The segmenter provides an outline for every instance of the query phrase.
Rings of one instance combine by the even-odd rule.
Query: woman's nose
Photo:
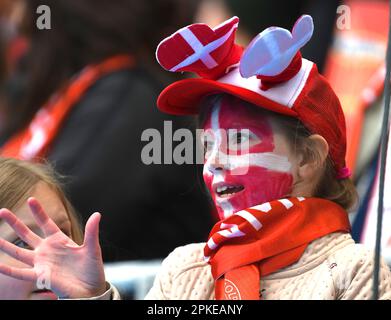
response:
[[[223,167],[221,166],[210,165],[209,167],[209,171],[214,174],[220,171],[223,171]]]
[[[207,161],[208,169],[211,173],[215,173],[221,171],[222,171],[225,169],[225,165],[227,156],[223,153],[220,151],[216,151],[218,152],[214,152]]]

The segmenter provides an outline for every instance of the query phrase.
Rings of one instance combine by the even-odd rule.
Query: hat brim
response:
[[[187,79],[178,81],[173,83],[164,89],[159,96],[157,102],[158,108],[163,112],[175,115],[197,115],[200,111],[202,99],[211,95],[224,93],[232,95],[262,108],[278,113],[290,116],[296,117],[298,116],[296,112],[290,108],[269,99],[253,91],[237,86],[208,79],[198,78],[193,79]]]

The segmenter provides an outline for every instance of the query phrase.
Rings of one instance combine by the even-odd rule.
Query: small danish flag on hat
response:
[[[194,72],[206,72],[219,66],[230,53],[234,45],[235,35],[239,21],[238,17],[233,17],[212,30],[207,24],[193,24],[179,30],[169,37],[163,40],[158,46],[156,53],[156,57],[161,66],[168,71],[177,72],[187,71]]]

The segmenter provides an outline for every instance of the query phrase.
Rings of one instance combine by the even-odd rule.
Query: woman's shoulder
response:
[[[208,265],[203,258],[203,249],[206,243],[194,243],[178,247],[171,252],[164,260],[160,269],[155,279],[153,286],[146,297],[147,301],[151,299],[156,300],[176,299],[195,298],[192,294],[196,294],[197,300],[203,297],[206,299],[209,297],[211,289],[210,282],[212,279]],[[204,279],[196,284],[195,279]]]
[[[374,257],[374,253],[373,249],[369,248],[365,245],[355,242],[350,233],[334,232],[313,241],[309,244],[301,259],[301,263],[307,262],[315,258],[321,257],[323,261],[325,258],[338,262],[343,265],[360,265],[364,263],[372,264]]]
[[[164,266],[170,268],[168,269],[180,271],[182,269],[187,269],[190,267],[202,267],[207,265],[207,263],[204,259],[203,250],[206,243],[194,243],[186,245],[175,248],[164,260],[163,263]]]
[[[370,299],[372,296],[374,265],[374,251],[363,244],[353,242],[337,250],[328,257],[328,262],[329,268],[334,279],[334,283],[340,294],[340,299]],[[379,273],[379,295],[380,299],[391,299],[391,273],[389,267],[381,257]]]
[[[347,270],[351,272],[362,270],[367,273],[373,272],[374,258],[374,250],[363,244],[357,243],[353,240],[350,234],[335,233],[324,238],[321,244],[333,249],[328,250],[327,259],[331,269],[335,268],[343,273]],[[381,267],[389,272],[389,268],[383,259],[381,259]]]
[[[364,265],[371,266],[374,260],[374,250],[370,248],[363,244],[352,242],[344,246],[337,249],[330,257],[344,265]],[[383,260],[382,258],[382,262],[385,263]]]

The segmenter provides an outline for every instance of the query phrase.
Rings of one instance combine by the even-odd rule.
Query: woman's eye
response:
[[[245,141],[247,137],[241,134],[243,133],[239,132],[236,134],[235,141],[238,145],[239,144]]]
[[[254,145],[259,143],[261,140],[253,133],[249,130],[247,129],[243,129],[241,130],[232,130],[232,132],[228,135],[229,137],[229,149],[232,150],[240,150],[248,148]]]
[[[18,239],[13,242],[13,244],[21,248],[26,249],[30,249],[30,247],[27,243],[22,240],[18,238]]]

